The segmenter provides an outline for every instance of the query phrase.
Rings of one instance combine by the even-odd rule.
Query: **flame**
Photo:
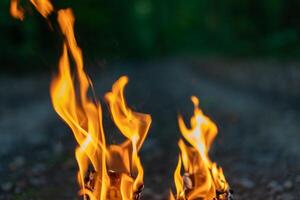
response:
[[[53,6],[49,0],[30,0],[30,1],[32,4],[44,18],[47,18],[49,14],[53,12],[54,10]],[[13,17],[22,21],[24,18],[24,9],[18,4],[20,4],[20,0],[11,0],[10,3],[10,13]]]
[[[127,139],[124,143],[119,146],[111,146],[111,152],[117,152],[121,155],[120,153],[123,152],[123,155],[126,151],[127,155],[131,150],[132,157],[132,161],[128,160],[124,163],[127,174],[130,170],[130,163],[137,172],[137,177],[133,185],[133,189],[137,190],[142,183],[144,173],[138,156],[138,152],[140,149],[145,139],[151,123],[151,116],[143,113],[134,112],[129,108],[127,106],[124,97],[124,89],[129,79],[125,76],[123,76],[114,84],[112,88],[112,92],[107,93],[105,96],[107,102],[108,102],[113,119],[116,125],[122,133]],[[112,164],[116,161],[112,158]],[[121,146],[122,151],[118,150]]]
[[[80,194],[96,200],[119,199],[129,200],[134,199],[135,192],[139,190],[143,183],[143,169],[138,154],[138,152],[144,141],[151,123],[151,119],[150,115],[134,112],[128,107],[124,98],[124,88],[128,81],[128,77],[124,76],[117,80],[113,86],[111,91],[105,95],[107,101],[114,121],[119,130],[127,138],[122,144],[108,145],[106,144],[102,121],[102,112],[100,103],[95,99],[89,98],[87,94],[90,88],[93,92],[93,88],[89,78],[84,71],[83,66],[82,52],[78,46],[74,34],[74,19],[71,9],[58,10],[58,22],[62,32],[65,37],[63,52],[59,65],[59,73],[53,80],[51,84],[50,91],[54,109],[59,115],[69,126],[72,130],[79,145],[76,150],[76,158],[79,166],[78,181],[82,188]],[[89,165],[92,165],[96,177],[93,182],[93,186],[88,186],[84,179],[88,174]],[[73,59],[76,66],[76,78],[79,87],[77,92],[71,72],[69,61],[69,54]]]
[[[24,10],[19,4],[19,0],[11,0],[10,3],[10,13],[13,17],[17,19],[22,20],[24,19]]]
[[[178,121],[180,130],[184,138],[191,146],[187,145],[181,138],[178,143],[181,152],[174,175],[174,180],[176,188],[176,199],[185,199],[190,200],[198,198],[208,200],[219,198],[219,194],[225,193],[229,188],[222,170],[217,164],[211,161],[208,154],[211,146],[217,134],[217,128],[213,121],[212,121],[206,116],[203,113],[199,107],[199,101],[197,97],[193,96],[190,98],[194,105],[194,114],[190,120],[190,124],[191,128],[187,128],[182,117],[179,114]],[[173,194],[171,192],[169,200],[175,199]],[[181,169],[183,163],[184,173],[185,174],[181,175]]]
[[[49,2],[51,1],[45,0],[30,0],[30,1],[40,13],[43,17],[47,18],[48,15],[54,10],[53,5]]]

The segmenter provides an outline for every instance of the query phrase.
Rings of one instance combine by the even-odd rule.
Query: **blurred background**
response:
[[[122,75],[128,75],[130,80],[126,93],[128,104],[135,110],[151,114],[153,121],[148,137],[141,152],[145,173],[145,187],[143,199],[167,199],[169,188],[173,186],[173,174],[177,161],[178,151],[177,142],[180,136],[177,124],[177,113],[183,113],[187,123],[193,108],[189,98],[193,94],[200,98],[200,105],[204,111],[219,127],[219,133],[211,153],[212,159],[222,166],[226,177],[235,192],[235,199],[258,199],[295,200],[300,199],[300,62],[300,0],[229,0],[225,1],[211,0],[136,0],[60,1],[56,0],[52,3],[58,8],[72,7],[76,18],[75,29],[78,42],[83,51],[87,71],[94,83],[96,92],[104,107],[105,128],[108,139],[114,144],[118,136],[110,133],[117,132],[111,122],[109,113],[103,100],[104,93],[111,89],[111,85]],[[5,0],[0,2],[0,182],[0,199],[44,199],[78,199],[76,177],[77,166],[74,156],[75,141],[72,133],[53,111],[49,94],[49,84],[56,71],[62,40],[55,23],[55,16],[50,16],[50,23],[43,19],[30,3],[24,0],[20,2],[26,10],[26,16],[22,22],[12,18],[9,13],[9,1]]]
[[[300,21],[299,11],[300,5],[299,0],[250,0],[238,1],[232,0],[228,1],[190,0],[167,1],[143,0],[121,1],[117,0],[105,1],[86,1],[83,5],[82,1],[53,1],[58,8],[72,6],[76,15],[76,29],[79,42],[89,60],[97,60],[106,59],[113,60],[136,59],[141,60],[181,55],[236,57],[294,59],[299,57],[300,53],[299,25]],[[56,58],[58,41],[49,30],[48,25],[31,6],[29,2],[21,1],[23,5],[28,10],[26,18],[23,23],[12,19],[7,11],[10,2],[6,0],[1,2],[1,12],[0,17],[1,29],[0,42],[4,48],[0,49],[1,62],[11,65],[5,69],[9,70],[12,66],[20,71],[24,70],[23,63],[25,62],[38,69],[43,70],[48,63]]]

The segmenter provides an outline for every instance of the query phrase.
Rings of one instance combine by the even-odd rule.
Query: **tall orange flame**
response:
[[[151,115],[140,113],[132,111],[127,105],[124,96],[124,89],[129,80],[125,75],[115,82],[111,92],[106,93],[105,98],[109,106],[113,120],[120,131],[127,139],[121,144],[110,145],[106,144],[102,121],[102,111],[100,103],[96,98],[91,98],[87,95],[90,90],[94,93],[93,87],[91,81],[84,70],[82,50],[78,47],[74,32],[74,25],[75,19],[71,9],[62,9],[57,11],[57,20],[61,31],[64,37],[63,51],[59,63],[59,67],[58,74],[53,78],[50,88],[50,93],[53,106],[58,115],[66,122],[71,129],[78,144],[75,153],[76,159],[79,167],[78,176],[78,182],[81,187],[79,194],[91,200],[129,200],[138,199],[141,190],[143,186],[143,179],[144,173],[138,153],[147,135],[151,122]],[[29,0],[43,17],[47,18],[50,13],[55,10],[49,0]],[[23,20],[24,12],[18,4],[18,0],[11,0],[11,12],[13,16]],[[76,72],[73,78],[69,58],[70,56],[74,60]],[[93,167],[93,172],[89,172],[89,167]]]
[[[212,162],[209,158],[208,152],[209,152],[211,145],[217,134],[217,127],[208,117],[203,114],[199,107],[199,101],[197,97],[193,96],[191,98],[194,105],[194,114],[190,120],[190,124],[191,128],[187,128],[182,117],[179,114],[178,121],[180,130],[184,138],[191,146],[187,146],[181,138],[178,143],[181,152],[174,175],[174,180],[177,192],[175,197],[179,200],[184,199],[190,200],[198,198],[208,200],[217,199],[222,199],[229,187],[221,168],[217,167],[216,163]],[[184,173],[182,176],[181,174],[182,163],[184,168]],[[170,195],[170,200],[175,198],[172,193]]]
[[[140,160],[138,156],[138,152],[146,136],[151,123],[151,119],[150,115],[134,112],[127,107],[124,97],[124,88],[128,81],[126,76],[121,77],[113,86],[112,91],[105,95],[107,101],[114,121],[120,131],[127,139],[125,142],[119,145],[106,145],[102,122],[102,113],[99,101],[89,99],[87,93],[90,87],[93,91],[90,80],[84,71],[83,66],[82,52],[78,46],[74,34],[74,18],[71,10],[67,9],[58,11],[58,21],[65,39],[65,43],[62,57],[59,66],[59,75],[52,80],[50,92],[54,108],[57,112],[71,128],[77,141],[79,146],[76,150],[76,157],[79,167],[78,181],[82,187],[80,194],[88,196],[91,199],[98,199],[102,200],[113,199],[122,199],[126,200],[134,199],[135,192],[139,190],[143,183],[143,169]],[[76,64],[76,72],[79,88],[78,92],[79,99],[77,99],[76,91],[71,74],[68,56],[68,51]],[[88,167],[91,164],[95,172],[96,180],[94,180],[92,187],[87,185],[84,179],[88,174]],[[116,172],[121,174],[118,181],[114,179],[111,174]]]

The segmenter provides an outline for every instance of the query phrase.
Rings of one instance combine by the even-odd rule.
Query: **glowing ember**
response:
[[[211,145],[217,134],[217,126],[206,116],[203,113],[199,108],[199,100],[194,95],[191,99],[194,105],[194,114],[190,121],[191,129],[187,128],[182,117],[178,117],[179,128],[184,138],[191,146],[186,145],[181,138],[178,143],[181,153],[179,157],[177,166],[174,175],[174,180],[176,188],[176,199],[172,193],[170,193],[170,200],[186,200],[201,199],[210,200],[217,199],[221,200],[226,199],[230,199],[231,195],[229,191],[229,187],[222,170],[216,163],[212,162],[209,158],[208,152],[209,152]],[[183,163],[184,173],[182,176],[181,172],[182,165]]]

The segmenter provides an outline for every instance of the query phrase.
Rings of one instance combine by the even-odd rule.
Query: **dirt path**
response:
[[[289,75],[283,74],[281,79],[273,79],[268,66],[259,70],[255,68],[254,72],[248,67],[245,72],[235,63],[228,74],[221,66],[230,66],[227,63],[179,61],[170,60],[154,63],[140,64],[122,64],[117,67],[112,67],[102,72],[90,73],[95,83],[96,93],[103,98],[104,92],[109,90],[113,82],[121,75],[125,74],[129,76],[130,80],[127,91],[128,104],[138,111],[151,113],[153,117],[153,123],[147,140],[142,151],[142,157],[146,174],[145,179],[146,186],[144,199],[165,199],[172,182],[173,171],[175,167],[178,152],[177,141],[180,136],[177,126],[177,113],[183,113],[186,118],[192,114],[192,107],[189,97],[193,95],[199,96],[201,106],[206,114],[210,116],[217,124],[219,128],[219,134],[213,148],[212,157],[223,167],[227,178],[235,192],[236,199],[300,199],[300,144],[299,124],[300,114],[299,105],[295,103],[299,96],[294,86],[289,90],[272,88],[281,85],[288,87],[291,81]],[[69,131],[52,110],[48,95],[48,86],[49,80],[46,76],[19,79],[11,78],[0,79],[1,104],[0,109],[0,150],[1,160],[6,161],[0,163],[1,184],[11,183],[12,187],[5,192],[2,198],[7,199],[18,196],[22,199],[74,199],[77,189],[75,181],[76,165],[73,157],[74,139]],[[37,176],[32,174],[40,164],[43,169]],[[111,127],[106,124],[106,134],[112,132]],[[262,87],[264,81],[273,87]],[[298,79],[293,77],[293,84],[298,84]],[[24,186],[20,187],[19,181],[24,179]],[[223,69],[224,73],[212,73]],[[106,112],[104,116],[106,120],[110,117]],[[279,65],[273,70],[282,70]],[[109,140],[114,140],[114,136],[108,136]],[[300,73],[292,76],[297,78]],[[32,181],[32,177],[38,179]],[[297,69],[292,72],[297,73]]]

